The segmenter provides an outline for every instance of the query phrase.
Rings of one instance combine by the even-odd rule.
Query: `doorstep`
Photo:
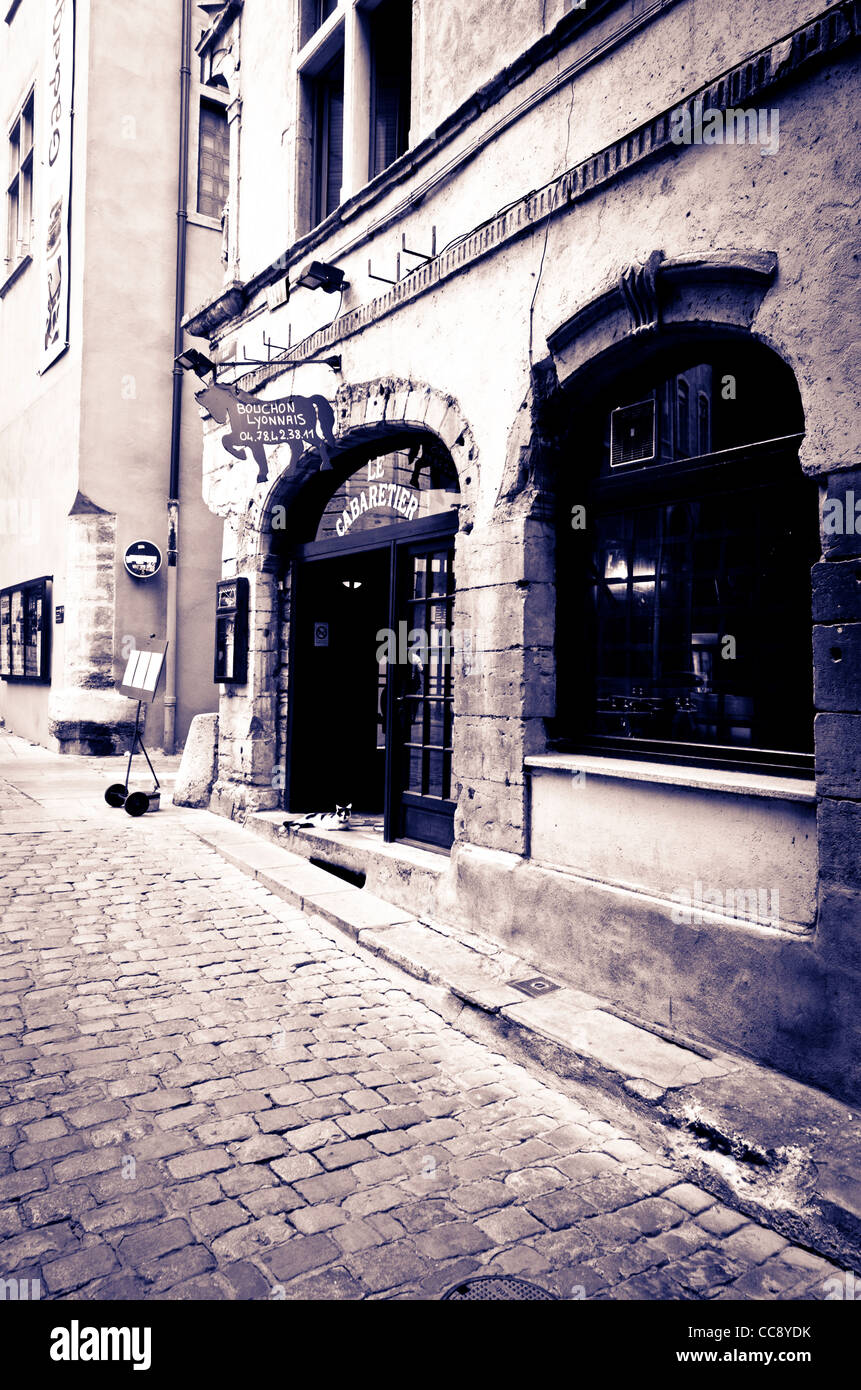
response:
[[[187,827],[236,866],[305,914],[322,917],[371,952],[431,987],[425,1000],[462,1031],[507,1044],[519,1058],[533,1057],[558,1075],[592,1085],[660,1124],[672,1160],[696,1183],[794,1241],[861,1271],[861,1184],[856,1173],[861,1137],[861,1114],[848,1105],[752,1061],[653,1031],[600,998],[543,975],[534,966],[485,938],[416,916],[415,910],[353,885],[308,860],[328,848],[340,866],[366,863],[367,850],[354,831],[331,835],[304,831],[303,853],[276,843],[284,813],[252,816],[253,829],[203,812],[185,812]],[[420,855],[446,866],[448,858],[406,846],[378,842],[374,852],[392,862],[411,861],[423,873],[429,868]]]

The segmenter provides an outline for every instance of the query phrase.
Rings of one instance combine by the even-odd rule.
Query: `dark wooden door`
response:
[[[389,689],[394,698],[391,757],[389,761],[391,822],[392,838],[407,839],[449,848],[453,841],[452,752],[453,698],[452,623],[454,600],[454,537],[440,538],[398,547],[395,583],[395,629],[399,637],[398,661],[389,673]]]

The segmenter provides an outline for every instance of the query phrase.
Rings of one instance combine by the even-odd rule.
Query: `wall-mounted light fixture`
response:
[[[192,371],[201,378],[208,375],[215,377],[216,369],[216,364],[196,349],[189,347],[175,357],[175,364],[185,371]]]
[[[348,288],[348,284],[345,280],[343,271],[330,263],[312,260],[301,268],[292,284],[292,288],[322,289],[326,293],[338,292]]]

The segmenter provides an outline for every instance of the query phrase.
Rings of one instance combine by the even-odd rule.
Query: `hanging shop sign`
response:
[[[222,447],[235,459],[244,459],[250,454],[258,466],[257,483],[269,481],[266,448],[286,444],[290,449],[290,466],[308,449],[320,454],[323,468],[330,469],[330,450],[336,447],[333,406],[321,395],[303,396],[296,395],[276,400],[263,400],[238,388],[212,385],[197,394],[196,399],[220,424],[229,426],[228,432],[222,437]]]
[[[47,40],[39,128],[42,147],[40,168],[43,186],[40,194],[45,211],[43,257],[40,288],[40,372],[45,372],[69,346],[69,304],[70,204],[72,180],[72,131],[75,15],[74,0],[52,0],[47,7]]]
[[[162,564],[162,555],[160,549],[151,541],[142,540],[132,543],[126,550],[124,556],[124,565],[126,570],[134,579],[150,579],[158,573]]]

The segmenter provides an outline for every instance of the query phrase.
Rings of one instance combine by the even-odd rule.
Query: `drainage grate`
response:
[[[464,1282],[447,1291],[442,1297],[443,1301],[558,1301],[555,1296],[546,1290],[524,1280],[510,1276],[487,1276]]]
[[[510,982],[512,987],[519,990],[529,997],[536,998],[561,988],[560,986],[545,977],[537,976],[525,980]]]

